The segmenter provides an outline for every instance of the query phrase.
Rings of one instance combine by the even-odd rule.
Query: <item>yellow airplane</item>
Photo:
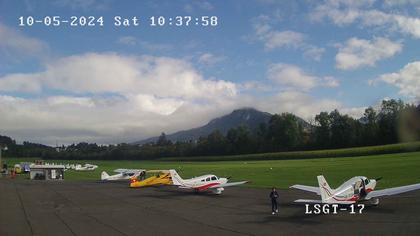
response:
[[[149,173],[157,172],[158,174],[143,180],[139,180],[137,175],[131,178],[130,179],[130,183],[129,187],[132,188],[136,188],[152,186],[161,185],[172,185],[172,179],[170,173],[167,171],[161,170],[157,170],[155,171],[146,171]]]

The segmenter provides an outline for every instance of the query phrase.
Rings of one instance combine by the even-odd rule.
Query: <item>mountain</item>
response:
[[[251,130],[256,130],[261,123],[268,123],[272,115],[270,113],[264,112],[259,111],[253,108],[245,108],[236,110],[229,114],[212,120],[207,124],[201,127],[195,128],[188,130],[180,131],[172,134],[166,135],[167,139],[173,141],[171,142],[181,141],[198,140],[200,136],[205,136],[209,135],[212,131],[218,130],[225,135],[229,129],[237,127],[242,125],[247,127]],[[153,137],[140,141],[132,143],[134,144],[143,144],[157,141],[158,137]]]

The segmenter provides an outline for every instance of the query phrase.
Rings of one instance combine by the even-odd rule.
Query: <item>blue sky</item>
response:
[[[400,98],[408,102],[418,102],[420,98],[420,17],[420,2],[413,0],[393,0],[379,1],[371,0],[281,1],[264,0],[244,1],[142,1],[90,0],[22,1],[0,0],[0,128],[0,133],[13,136],[19,141],[27,140],[49,144],[85,141],[104,143],[130,142],[164,132],[168,133],[201,125],[236,108],[249,106],[273,113],[291,112],[310,120],[316,113],[336,109],[358,118],[367,106],[376,106],[384,98]],[[62,19],[68,19],[72,16],[87,16],[104,17],[104,27],[71,27],[65,24],[55,27],[38,24],[31,26],[19,26],[19,16],[31,16],[40,20],[47,16],[58,16]],[[149,25],[151,16],[163,16],[168,20],[180,16],[190,16],[194,19],[203,16],[217,16],[219,25],[211,27],[193,25],[176,27],[168,24],[154,27]],[[140,19],[140,26],[118,27],[114,25],[114,16]]]

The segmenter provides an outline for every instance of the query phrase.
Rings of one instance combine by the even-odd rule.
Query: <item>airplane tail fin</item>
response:
[[[183,184],[184,182],[184,181],[174,169],[170,169],[172,170],[169,170],[172,180],[173,184],[176,185],[185,185]]]
[[[322,202],[328,202],[331,198],[333,195],[333,191],[330,187],[323,175],[321,175],[317,176],[319,187],[321,195]]]
[[[106,173],[108,172],[102,171],[101,176],[101,180],[105,180],[110,176]]]

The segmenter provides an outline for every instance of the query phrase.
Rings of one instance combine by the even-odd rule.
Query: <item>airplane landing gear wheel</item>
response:
[[[379,204],[379,199],[378,198],[375,198],[371,199],[371,204],[374,206],[378,206]]]

